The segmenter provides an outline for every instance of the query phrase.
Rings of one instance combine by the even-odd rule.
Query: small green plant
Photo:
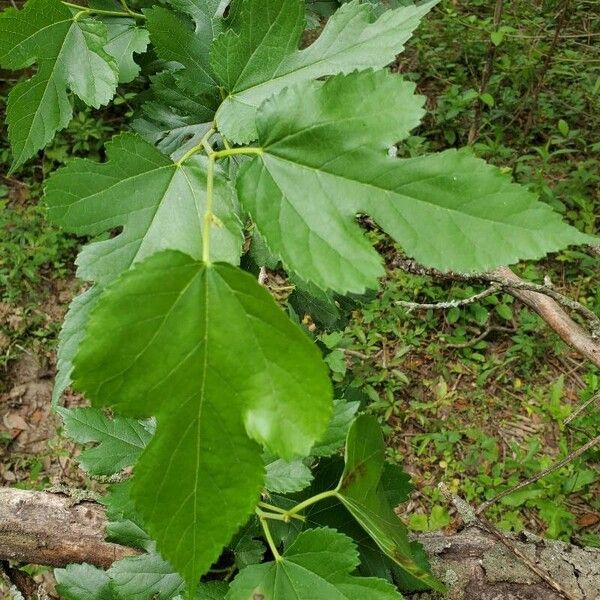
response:
[[[19,82],[9,94],[7,116],[15,172],[73,119],[71,93],[93,108],[108,104],[120,83],[131,81],[140,71],[133,58],[150,44],[158,59],[148,70],[147,100],[134,124],[138,133],[124,132],[105,145],[106,162],[75,158],[50,176],[44,189],[50,220],[70,232],[93,237],[77,257],[78,275],[92,286],[72,303],[62,331],[55,401],[69,384],[86,394],[94,408],[60,411],[72,438],[98,444],[82,456],[82,465],[92,474],[110,477],[133,465],[133,477],[111,487],[106,503],[110,538],[145,550],[143,555],[115,563],[108,572],[79,565],[56,571],[59,592],[66,598],[161,596],[245,600],[249,597],[306,598],[401,598],[398,590],[445,589],[393,510],[411,490],[405,473],[386,462],[383,435],[376,418],[356,414],[358,404],[335,397],[328,370],[316,344],[282,309],[254,276],[240,267],[246,232],[254,228],[253,238],[316,305],[377,289],[384,262],[360,226],[367,217],[423,264],[445,270],[480,271],[595,239],[566,224],[530,192],[464,149],[398,159],[396,149],[424,117],[423,101],[411,81],[386,70],[435,1],[416,4],[399,2],[387,10],[354,0],[335,10],[313,43],[301,49],[307,5],[301,0],[233,0],[225,14],[219,0],[173,1],[136,12],[127,5],[97,4],[85,7],[57,0],[29,0],[22,10],[9,9],[0,16],[0,65],[15,70],[38,64],[34,77]],[[340,382],[345,373],[339,340],[322,338],[333,379]],[[489,306],[505,321],[513,317],[507,298]],[[435,528],[448,517],[437,508],[422,527]],[[442,449],[458,441],[443,432],[430,439]],[[478,306],[471,317],[480,323],[488,319],[489,309]],[[446,402],[449,393],[440,387],[438,402]],[[81,150],[95,136],[83,134]]]

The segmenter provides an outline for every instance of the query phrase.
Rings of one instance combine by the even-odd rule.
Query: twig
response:
[[[499,284],[494,284],[483,291],[464,299],[458,299],[445,302],[433,303],[421,303],[404,301],[398,300],[393,304],[410,309],[449,309],[469,305],[494,294],[501,290],[503,286]]]
[[[580,414],[591,404],[599,400],[600,400],[600,392],[598,392],[585,402],[581,405],[570,415],[564,420],[564,425],[567,425],[573,421]]]
[[[486,90],[492,74],[493,66],[496,53],[496,46],[490,38],[488,45],[488,51],[486,61],[482,72],[479,90],[480,97]],[[481,122],[481,118],[483,107],[483,102],[479,96],[476,102],[474,119],[468,134],[468,144],[470,145],[474,143],[479,133]],[[498,31],[500,25],[503,9],[503,0],[496,0],[493,22],[494,31]]]
[[[486,338],[489,334],[495,331],[510,332],[514,332],[515,330],[510,328],[498,326],[490,326],[484,330],[481,334],[472,339],[468,341],[463,343],[451,344],[446,344],[446,348],[462,349],[474,346],[479,342]]]
[[[369,355],[359,351],[350,349],[342,349],[342,350],[345,354],[359,358],[362,360],[367,360],[370,358]]]
[[[415,261],[401,256],[396,256],[390,266],[399,268],[408,273],[453,281],[460,281],[472,283],[488,283],[493,282],[502,283],[506,292],[512,295],[534,310],[565,342],[594,364],[600,367],[600,342],[574,322],[556,298],[560,298],[564,302],[565,296],[546,286],[538,286],[525,282],[507,267],[503,267],[495,270],[495,277],[489,273],[470,273],[444,272],[421,265]],[[598,317],[589,311],[593,317],[594,330],[597,328]],[[588,310],[580,304],[577,312],[581,314],[581,308]],[[569,303],[576,302],[568,298]]]
[[[600,436],[597,436],[573,452],[563,459],[554,464],[548,468],[541,471],[532,477],[498,494],[491,499],[481,504],[476,511],[477,516],[483,514],[489,507],[505,497],[538,481],[553,472],[558,470],[573,461],[584,453],[600,443]]]
[[[462,499],[452,494],[445,484],[441,483],[437,486],[443,495],[454,504],[454,506],[466,525],[475,525],[481,529],[492,535],[517,557],[524,564],[534,573],[555,590],[562,595],[568,600],[580,600],[580,598],[574,596],[567,591],[544,570],[539,567],[525,554],[522,552],[518,546],[503,534],[491,523],[486,519],[478,514],[479,510],[475,511],[469,503]]]

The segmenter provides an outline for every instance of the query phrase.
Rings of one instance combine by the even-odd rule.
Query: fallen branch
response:
[[[103,539],[106,520],[103,507],[93,502],[84,502],[74,505],[69,497],[55,494],[4,488],[0,488],[0,561],[9,560],[21,563],[32,563],[58,567],[73,563],[85,562],[102,567],[108,567],[115,561],[138,552],[132,549],[108,542]]]
[[[511,545],[526,556],[542,577],[533,573],[514,557],[494,535],[477,527],[470,526],[455,535],[429,534],[418,536],[431,557],[434,571],[450,585],[451,591],[445,600],[482,600],[494,598],[513,598],[517,600],[557,600],[565,598],[544,584],[544,573],[550,573],[571,599],[583,600],[600,597],[600,550],[579,548],[559,542],[547,541],[528,535],[512,538]],[[136,555],[140,551],[104,541],[103,534],[106,521],[103,507],[89,500],[74,506],[70,497],[50,493],[0,488],[0,560],[10,560],[22,563],[35,563],[58,567],[71,563],[84,562],[106,568],[113,562],[130,555]]]
[[[474,303],[494,294],[501,290],[502,286],[498,284],[494,284],[483,291],[464,299],[457,299],[444,302],[432,303],[422,303],[403,301],[401,300],[395,301],[395,305],[401,306],[408,309],[426,309],[443,310],[465,306]]]
[[[526,282],[520,278],[508,267],[502,267],[491,273],[468,273],[444,272],[423,266],[410,259],[398,257],[393,260],[391,265],[412,274],[449,280],[483,284],[498,283],[502,284],[504,291],[512,295],[534,310],[560,337],[566,343],[594,364],[600,367],[600,339],[596,339],[573,320],[557,300],[561,299],[563,305],[568,307],[573,303],[578,304],[577,313],[588,316],[589,309],[570,299],[563,301],[567,297],[546,286]],[[592,313],[593,317],[589,327],[593,330],[598,328],[598,317]]]

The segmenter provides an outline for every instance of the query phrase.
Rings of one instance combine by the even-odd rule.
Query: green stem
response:
[[[181,167],[183,163],[187,161],[190,157],[202,150],[204,150],[209,154],[211,153],[206,146],[209,139],[215,134],[216,130],[211,127],[202,138],[198,144],[193,147],[182,156],[176,163],[178,167]]]
[[[276,513],[267,513],[256,508],[256,514],[260,517],[268,520],[272,520],[286,522],[290,522],[284,514]]]
[[[125,12],[134,17],[140,14],[141,13],[137,13],[131,9],[128,5],[126,0],[120,0],[120,3],[123,8]],[[145,17],[143,14],[142,17],[143,15],[145,19]]]
[[[328,498],[335,497],[337,496],[337,489],[326,491],[311,497],[300,503],[295,506],[284,513],[284,516],[288,518],[292,518],[299,512],[312,505]]]
[[[288,514],[286,510],[276,506],[263,502],[259,502],[258,505],[259,507],[264,508],[272,512],[284,515]],[[305,518],[300,515],[292,515],[291,517],[304,522]]]
[[[212,211],[214,190],[214,180],[215,160],[214,155],[210,155],[208,159],[207,177],[206,196],[206,209],[204,217],[203,232],[202,240],[203,246],[203,251],[202,256],[204,264],[210,264],[210,234],[213,217]]]
[[[264,152],[263,148],[257,147],[239,147],[237,148],[231,148],[214,152],[212,153],[215,159],[224,158],[235,155],[262,155]]]
[[[282,557],[278,550],[274,541],[266,518],[262,512],[257,510],[257,514],[261,523],[265,538],[274,557],[276,561],[282,560]]]
[[[68,7],[78,9],[82,11],[76,15],[76,19],[81,14],[93,14],[109,16],[132,17],[142,19],[146,19],[146,16],[141,13],[138,13],[131,10],[127,10],[127,12],[105,10],[85,7],[83,6],[65,1],[63,1],[62,4]]]
[[[73,20],[74,22],[78,22],[80,18],[90,14],[91,11],[89,10],[81,10],[74,15]]]

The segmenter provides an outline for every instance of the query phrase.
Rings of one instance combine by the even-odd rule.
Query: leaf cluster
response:
[[[82,454],[81,463],[91,474],[107,476],[133,465],[133,477],[109,495],[110,536],[148,551],[102,572],[74,566],[58,573],[64,597],[136,597],[221,594],[221,586],[196,586],[212,570],[240,571],[225,596],[233,600],[253,594],[267,598],[399,598],[398,592],[385,580],[356,577],[358,542],[363,573],[388,578],[408,589],[442,588],[392,510],[405,495],[406,479],[385,468],[383,438],[378,424],[364,415],[351,422],[357,407],[335,399],[327,368],[307,331],[292,321],[258,280],[241,267],[247,258],[282,269],[303,295],[296,307],[309,304],[335,320],[340,297],[375,290],[386,269],[362,225],[378,226],[419,262],[443,270],[478,271],[594,239],[565,224],[550,208],[498,170],[463,150],[399,159],[396,149],[422,121],[424,100],[413,83],[387,69],[436,0],[383,7],[352,0],[335,9],[311,44],[305,43],[307,6],[304,0],[173,0],[135,12],[126,3],[81,7],[57,0],[29,0],[22,10],[9,9],[0,15],[0,65],[14,70],[38,65],[34,75],[16,85],[10,93],[7,114],[15,170],[44,146],[71,119],[73,95],[94,108],[108,103],[118,86],[140,76],[149,85],[132,132],[121,133],[106,145],[106,162],[76,159],[49,177],[44,194],[50,220],[70,232],[92,237],[77,258],[78,273],[91,287],[72,303],[62,331],[55,404],[69,384],[85,393],[94,408],[62,411],[68,433],[81,442],[98,444]],[[307,510],[320,502],[338,531],[325,521],[306,531]],[[345,462],[340,474],[334,455],[346,437]],[[151,46],[143,72],[133,57]],[[95,588],[76,588],[86,572]],[[109,421],[102,409],[110,409],[116,417]]]

